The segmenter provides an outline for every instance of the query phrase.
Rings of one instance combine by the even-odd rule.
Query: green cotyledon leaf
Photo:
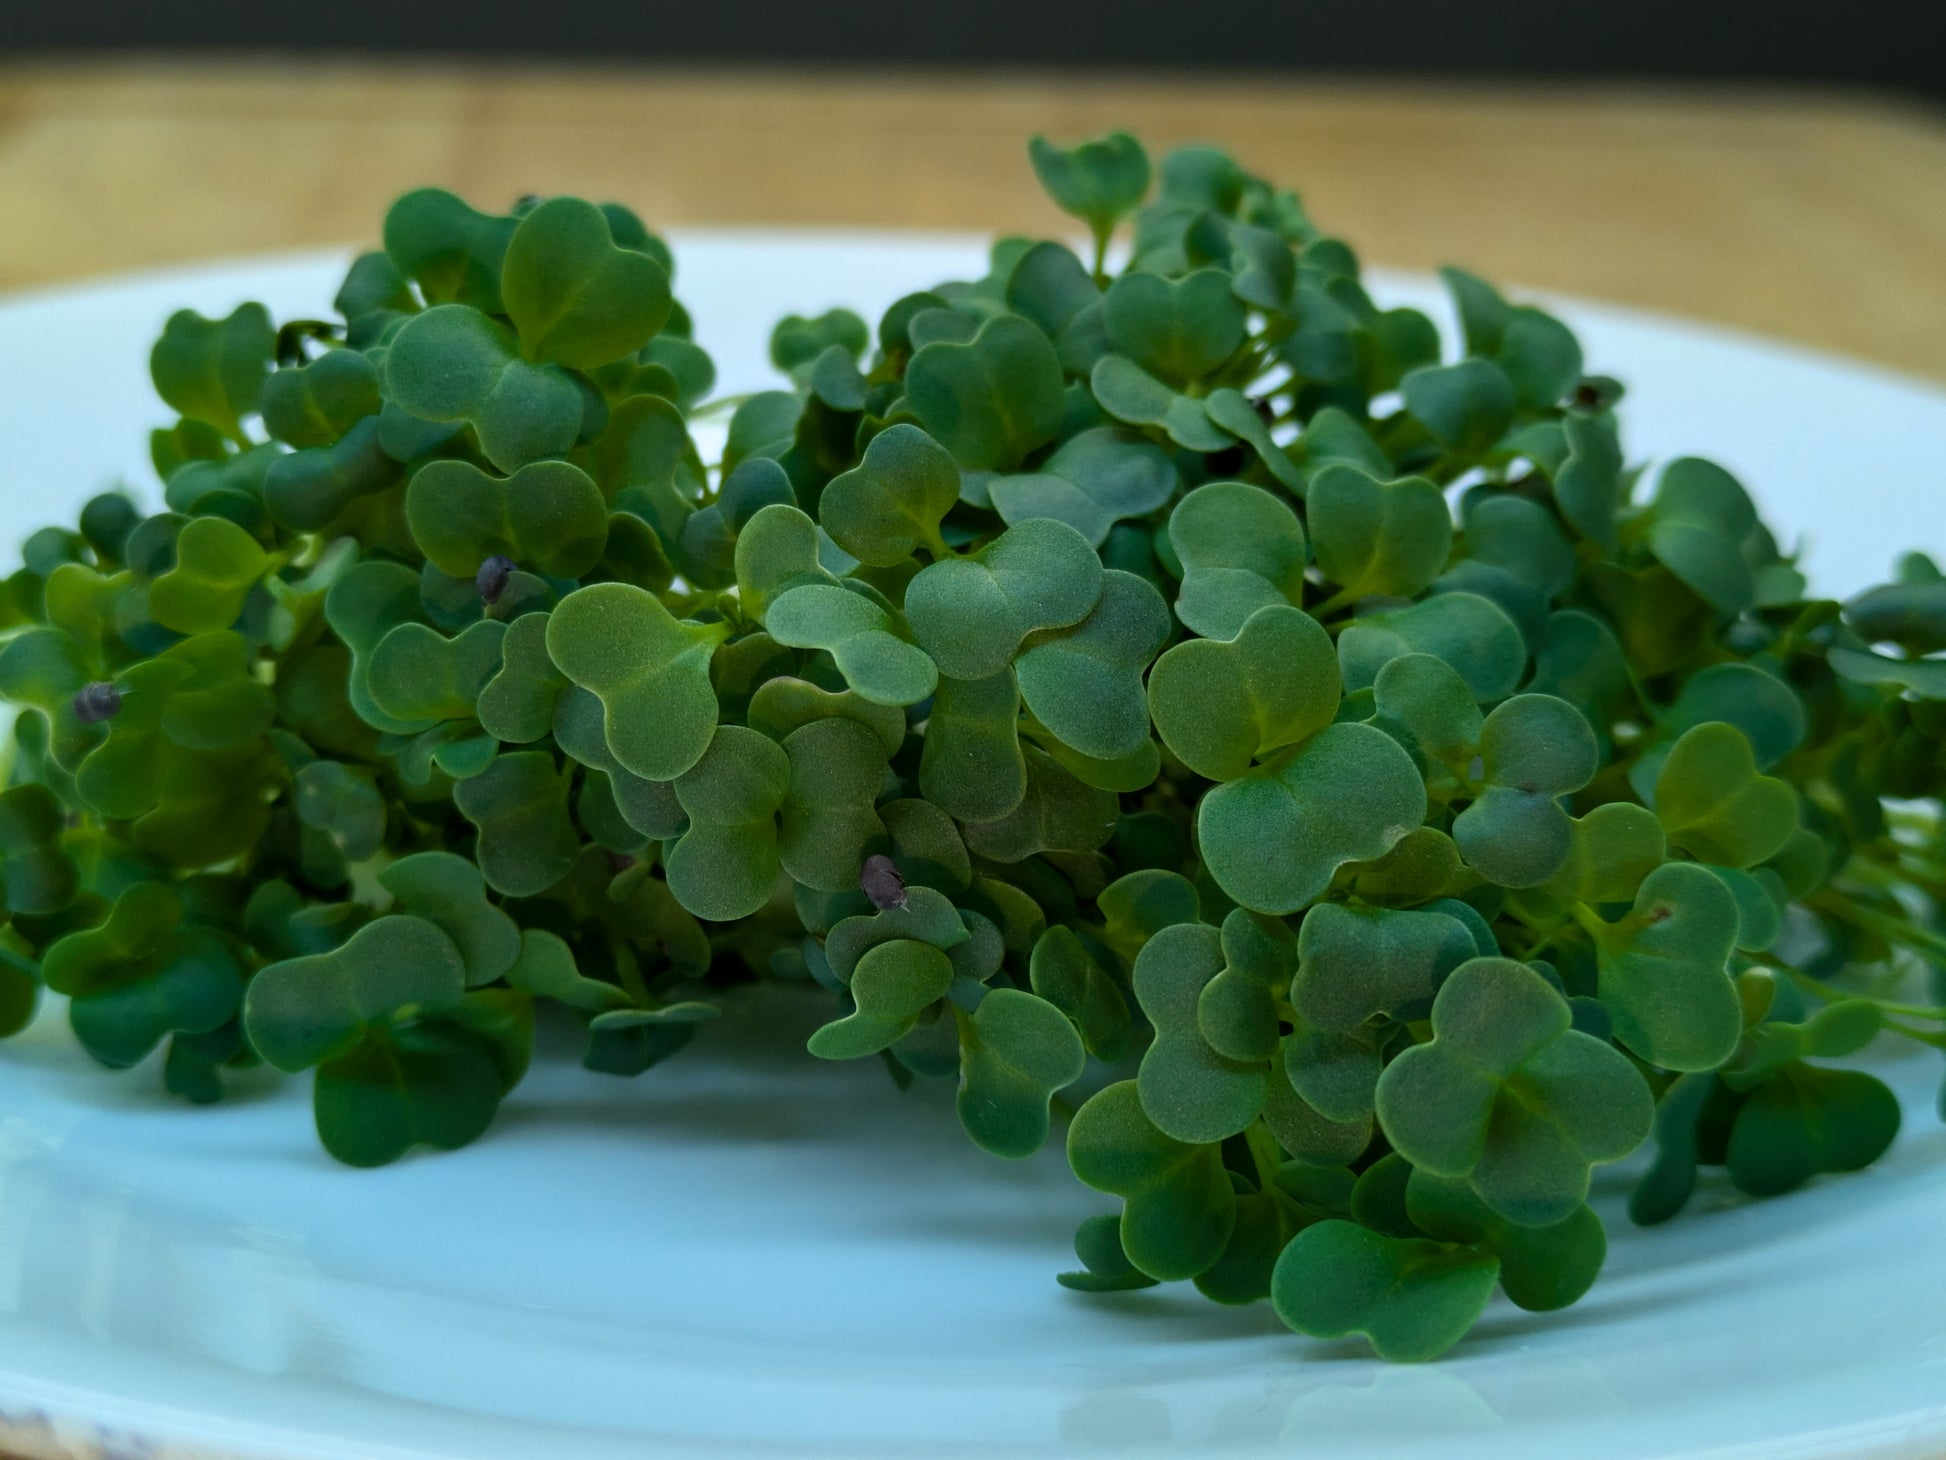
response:
[[[1299,911],[1321,896],[1342,864],[1378,858],[1421,822],[1426,812],[1426,787],[1405,751],[1383,732],[1355,722],[1327,725],[1290,752],[1205,794],[1197,812],[1197,834],[1205,865],[1225,894],[1255,911],[1281,915]]]
[[[1556,875],[1570,857],[1575,830],[1559,798],[1584,787],[1599,767],[1599,750],[1591,727],[1576,707],[1554,696],[1526,694],[1505,700],[1484,719],[1479,740],[1483,785],[1475,801],[1453,822],[1453,840],[1469,866],[1491,881],[1508,888],[1537,887]]]
[[[1155,588],[1133,574],[1111,569],[1103,573],[1101,595],[1086,617],[1072,627],[1033,634],[1015,659],[1015,673],[1025,707],[1063,743],[1091,759],[1111,760],[1127,755],[1149,743],[1150,718],[1141,675],[1170,634],[1167,608]]]
[[[617,245],[606,213],[579,198],[559,197],[547,200],[522,217],[508,241],[502,264],[501,295],[528,358],[588,370],[619,360],[647,344],[668,319],[671,305],[669,278],[661,262],[636,248]]]
[[[0,908],[7,913],[50,914],[70,904],[81,888],[80,870],[60,840],[66,820],[58,799],[45,785],[26,783],[0,791]]]
[[[949,451],[963,470],[1011,470],[1032,450],[1053,438],[1062,420],[1062,370],[1052,343],[1033,325],[1018,316],[1002,314],[989,320],[965,343],[937,339],[916,351],[905,370],[906,399],[926,431]]]
[[[1222,1256],[1235,1221],[1235,1196],[1217,1145],[1194,1145],[1175,1140],[1157,1129],[1146,1115],[1134,1081],[1119,1081],[1094,1094],[1077,1112],[1068,1128],[1067,1153],[1073,1172],[1084,1184],[1125,1199],[1119,1232],[1129,1261],[1140,1271],[1160,1282],[1192,1277],[1213,1265]]]
[[[1341,699],[1340,674],[1331,640],[1321,625],[1299,609],[1278,605],[1257,609],[1230,640],[1190,639],[1169,649],[1156,662],[1148,678],[1149,712],[1168,750],[1197,773],[1223,782],[1241,777],[1255,760],[1303,740],[1331,722]]]
[[[888,706],[918,704],[934,692],[941,673],[926,652],[901,635],[902,626],[894,614],[864,592],[855,592],[836,583],[812,581],[788,587],[770,603],[764,615],[765,628],[778,643],[794,647],[822,649],[830,653],[849,688],[865,700]]]
[[[712,650],[727,635],[727,625],[678,621],[654,594],[628,584],[606,583],[580,588],[563,599],[547,617],[546,646],[553,663],[568,680],[602,700],[607,744],[623,767],[649,781],[671,781],[697,763],[708,748],[718,720],[718,703],[708,675]]]
[[[1012,527],[974,556],[937,561],[921,571],[907,587],[904,609],[915,641],[937,665],[940,673],[957,679],[978,680],[996,674],[1011,662],[1027,634],[1075,625],[1093,609],[1102,592],[1104,569],[1087,540],[1067,524],[1050,519],[1030,519]]]
[[[1412,597],[1425,590],[1445,565],[1453,536],[1451,515],[1441,492],[1425,477],[1408,477],[1384,483],[1349,465],[1330,465],[1311,479],[1306,498],[1307,516],[1321,574],[1348,600],[1377,595]]]
[[[1387,1236],[1342,1219],[1329,1219],[1298,1232],[1280,1254],[1273,1274],[1271,1296],[1277,1315],[1293,1329],[1323,1339],[1363,1333],[1381,1358],[1404,1362],[1425,1361],[1439,1356],[1460,1340],[1484,1310],[1499,1275],[1499,1261],[1486,1252],[1421,1239]]]
[[[1143,1057],[1136,1084],[1145,1117],[1168,1138],[1192,1145],[1216,1143],[1245,1129],[1261,1112],[1266,1094],[1266,1062],[1262,1059],[1238,1059],[1212,1045],[1198,1020],[1201,995],[1226,970],[1220,931],[1202,924],[1184,923],[1162,929],[1145,944],[1134,965],[1133,989],[1156,1034]]]
[[[1049,195],[1063,211],[1087,223],[1098,239],[1105,239],[1119,221],[1138,206],[1147,192],[1151,181],[1151,164],[1140,142],[1126,132],[1115,132],[1063,148],[1038,135],[1030,141],[1029,154],[1036,175]]]
[[[139,1063],[171,1032],[201,1033],[216,1029],[235,1016],[243,991],[242,972],[227,945],[211,931],[184,924],[182,900],[172,887],[156,882],[137,882],[125,888],[99,925],[70,933],[51,944],[41,962],[41,976],[50,990],[69,997],[69,1020],[77,1038],[93,1057],[114,1069]]]
[[[1233,481],[1202,485],[1182,499],[1169,518],[1170,542],[1184,570],[1174,610],[1191,631],[1211,639],[1234,640],[1252,615],[1264,606],[1301,604],[1308,551],[1305,530],[1288,504],[1264,489]]]
[[[241,612],[247,595],[264,573],[270,562],[258,541],[240,527],[221,517],[199,517],[186,524],[176,540],[176,564],[149,586],[149,608],[158,623],[185,634],[231,627]]]
[[[1572,1028],[1569,1004],[1536,970],[1502,957],[1464,962],[1447,977],[1432,1005],[1432,1041],[1400,1052],[1381,1074],[1376,1093],[1378,1118],[1392,1146],[1422,1171],[1466,1181],[1483,1203],[1509,1221],[1537,1228],[1568,1219],[1586,1199],[1592,1165],[1625,1157],[1648,1136],[1654,1112],[1649,1087],[1626,1057],[1604,1042]]]
[[[819,521],[837,544],[863,563],[891,567],[907,559],[917,547],[930,547],[936,559],[947,552],[939,536],[939,522],[959,499],[959,472],[950,454],[920,428],[901,422],[872,438],[859,465],[827,482],[819,502]]]
[[[1760,863],[1780,851],[1797,825],[1798,796],[1787,782],[1759,773],[1749,739],[1733,725],[1714,720],[1686,730],[1671,749],[1655,784],[1655,811],[1672,842],[1700,858],[1733,868]]]
[[[1050,1097],[1080,1077],[1086,1061],[1082,1041],[1070,1020],[1051,1003],[1026,991],[1003,988],[990,990],[970,1015],[954,1008],[960,1046],[960,1085],[956,1107],[962,1124],[974,1142],[992,1154],[1019,1160],[1036,1152],[1048,1139]]]
[[[241,420],[256,411],[259,395],[270,370],[275,334],[269,315],[261,304],[243,304],[222,320],[208,319],[189,309],[172,314],[150,356],[150,371],[159,396],[181,415],[213,427],[234,441],[242,436]]]
[[[591,477],[566,461],[533,462],[500,480],[459,459],[432,460],[413,474],[405,499],[406,516],[415,542],[435,566],[451,576],[471,579],[489,557],[503,556],[533,572],[559,578],[579,578],[601,560],[608,532],[608,508]]]
[[[1674,1071],[1712,1070],[1733,1052],[1742,1028],[1741,1011],[1727,965],[1739,932],[1740,916],[1735,896],[1721,878],[1695,863],[1668,862],[1650,872],[1637,889],[1632,908],[1619,920],[1593,924],[1600,971],[1599,997],[1612,1018],[1616,1040],[1646,1060]]]
[[[393,339],[385,359],[385,383],[393,401],[411,415],[425,421],[471,425],[489,462],[506,474],[541,458],[564,455],[575,443],[584,417],[582,391],[559,365],[533,363],[521,357],[517,337],[504,325],[464,304],[441,304],[409,318]]]

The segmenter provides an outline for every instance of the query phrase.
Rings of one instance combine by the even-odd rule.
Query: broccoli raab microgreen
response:
[[[1349,247],[1316,229],[1298,201],[1206,148],[1150,160],[1124,135],[1067,149],[1036,142],[1032,165],[1095,246],[1003,238],[985,276],[901,298],[873,327],[845,310],[783,320],[770,340],[778,388],[717,404],[662,242],[620,205],[528,198],[500,217],[430,189],[400,199],[322,320],[176,314],[152,353],[155,388],[178,417],[152,436],[163,510],[111,493],[31,538],[0,599],[0,693],[19,707],[0,815],[0,1028],[24,1027],[45,985],[102,1065],[160,1061],[169,1090],[208,1103],[242,1065],[312,1072],[317,1132],[334,1157],[364,1167],[478,1138],[528,1066],[538,1001],[585,1025],[589,1069],[634,1076],[694,1040],[732,983],[822,984],[832,1009],[809,1054],[881,1061],[895,1083],[950,1078],[970,1139],[1005,1158],[1036,1152],[1060,1122],[1075,1176],[1121,1205],[1083,1223],[1068,1287],[1094,1293],[1188,1279],[1218,1303],[1269,1301],[1291,1327],[1422,1360],[1458,1341],[1497,1289],[1527,1310],[1564,1307],[1595,1281],[1607,1239],[1587,1200],[1592,1169],[1651,1144],[1630,1208],[1639,1223],[1674,1217],[1708,1166],[1753,1195],[1870,1164],[1894,1137],[1900,1107],[1872,1074],[1833,1065],[1885,1031],[1946,1047],[1946,1010],[1893,986],[1946,960],[1946,843],[1932,812],[1946,783],[1946,577],[1921,555],[1846,605],[1815,598],[1730,474],[1702,459],[1631,464],[1618,429],[1619,384],[1594,375],[1559,320],[1448,270],[1464,336],[1447,354],[1426,315],[1373,302]],[[705,459],[691,422],[727,423],[720,460]]]

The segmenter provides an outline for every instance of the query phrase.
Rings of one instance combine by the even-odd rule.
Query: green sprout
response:
[[[1077,1179],[1118,1202],[1081,1224],[1066,1287],[1100,1295],[1186,1279],[1217,1303],[1267,1302],[1292,1329],[1422,1361],[1458,1343],[1496,1293],[1534,1312],[1565,1307],[1596,1282],[1607,1248],[1590,1172],[1648,1146],[1630,1217],[1667,1221],[1708,1181],[1761,1197],[1872,1163],[1897,1135],[1900,1105],[1854,1058],[1881,1036],[1946,1048],[1946,986],[1905,987],[1946,962],[1946,573],[1919,553],[1849,604],[1816,598],[1735,477],[1696,457],[1640,464],[1625,453],[1618,383],[1591,374],[1564,324],[1461,270],[1444,271],[1463,329],[1450,351],[1424,314],[1381,305],[1298,199],[1204,147],[1160,160],[1120,133],[1067,148],[1036,139],[1032,169],[1090,243],[1003,238],[982,275],[906,296],[873,325],[845,308],[784,318],[768,340],[776,388],[718,401],[666,245],[620,204],[532,198],[494,215],[435,189],[401,197],[320,322],[175,314],[155,347],[157,510],[111,493],[29,539],[0,599],[0,697],[15,706],[0,789],[0,1034],[58,1016],[103,1067],[159,1063],[167,1090],[206,1104],[246,1065],[307,1074],[324,1148],[356,1167],[482,1138],[529,1065],[537,1003],[583,1031],[589,1071],[637,1076],[752,1006],[733,987],[789,984],[827,1008],[807,1056],[881,1063],[896,1086],[951,1079],[965,1136],[1003,1159],[1061,1146]],[[691,426],[718,415],[729,429],[712,461]]]

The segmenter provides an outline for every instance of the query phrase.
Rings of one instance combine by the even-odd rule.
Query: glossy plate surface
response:
[[[1632,1166],[1597,1174],[1614,1246],[1595,1292],[1567,1314],[1529,1316],[1499,1302],[1458,1352],[1431,1367],[1384,1367],[1353,1343],[1320,1344],[1286,1333],[1267,1309],[1222,1310],[1184,1286],[1095,1300],[1056,1287],[1075,1222],[1108,1204],[1071,1180],[1058,1149],[1017,1165],[985,1158],[959,1135],[945,1088],[898,1096],[875,1063],[826,1067],[801,1051],[826,1001],[789,994],[711,1028],[692,1050],[634,1082],[583,1074],[565,1049],[543,1057],[486,1139],[467,1151],[360,1174],[333,1166],[315,1145],[303,1082],[266,1079],[213,1111],[166,1101],[153,1069],[113,1078],[87,1065],[56,1007],[0,1053],[0,1448],[100,1438],[110,1453],[284,1457],[1276,1455],[1318,1457],[1569,1455],[1927,1456],[1946,1450],[1946,1140],[1933,1109],[1937,1058],[1892,1052],[1881,1067],[1907,1100],[1907,1129],[1879,1168],[1766,1203],[1742,1204],[1717,1186],[1672,1225],[1639,1231],[1620,1212]],[[1697,451],[1739,472],[1784,540],[1807,539],[1813,583],[1840,596],[1882,575],[1900,547],[1946,548],[1946,391],[1870,368],[1743,336],[1593,305],[1553,301],[1587,344],[1590,368],[1627,379],[1626,442],[1634,459]],[[25,297],[0,305],[0,542],[11,545],[116,479],[154,500],[145,433],[165,415],[147,387],[146,350],[169,310],[262,299],[279,318],[321,312],[346,254],[240,261]],[[869,315],[909,289],[984,272],[978,241],[925,235],[677,234],[678,284],[729,393],[771,383],[763,346],[775,317],[845,303]],[[1376,274],[1379,297],[1446,312],[1428,281]]]

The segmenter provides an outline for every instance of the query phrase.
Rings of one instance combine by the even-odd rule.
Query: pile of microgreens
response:
[[[1847,605],[1814,598],[1730,474],[1699,458],[1628,466],[1607,380],[1557,319],[1448,270],[1465,338],[1452,364],[1425,314],[1372,302],[1349,247],[1315,229],[1297,199],[1199,147],[1151,163],[1121,135],[1031,155],[1048,193],[1093,232],[1093,257],[1018,237],[994,245],[989,274],[899,299],[872,330],[846,310],[783,321],[770,340],[782,387],[710,404],[713,369],[671,293],[671,254],[626,208],[552,197],[495,217],[430,189],[402,197],[322,320],[176,314],[152,354],[155,388],[180,418],[152,436],[165,510],[110,493],[32,538],[0,597],[0,694],[20,706],[0,814],[0,1030],[26,1026],[44,984],[102,1065],[160,1062],[167,1089],[209,1103],[242,1065],[312,1072],[317,1131],[334,1157],[364,1167],[478,1138],[528,1066],[538,1000],[584,1024],[588,1069],[633,1076],[687,1044],[730,984],[796,979],[830,991],[812,1056],[882,1060],[894,1080],[955,1079],[966,1134],[1000,1157],[1035,1153],[1059,1109],[1075,1176],[1122,1205],[1081,1225],[1069,1287],[1097,1293],[1186,1279],[1223,1304],[1269,1299],[1291,1327],[1422,1360],[1455,1343],[1498,1287],[1528,1310],[1571,1304],[1604,1261],[1589,1171],[1655,1141],[1629,1209],[1639,1223],[1675,1216],[1706,1166],[1753,1195],[1869,1164],[1894,1138],[1900,1107],[1873,1075],[1831,1065],[1885,1031],[1946,1047],[1946,1010],[1893,986],[1945,954],[1946,843],[1935,820],[1946,728],[1946,579],[1922,556]],[[722,459],[700,456],[689,422],[727,412]],[[1130,264],[1111,274],[1106,245],[1129,222]]]

